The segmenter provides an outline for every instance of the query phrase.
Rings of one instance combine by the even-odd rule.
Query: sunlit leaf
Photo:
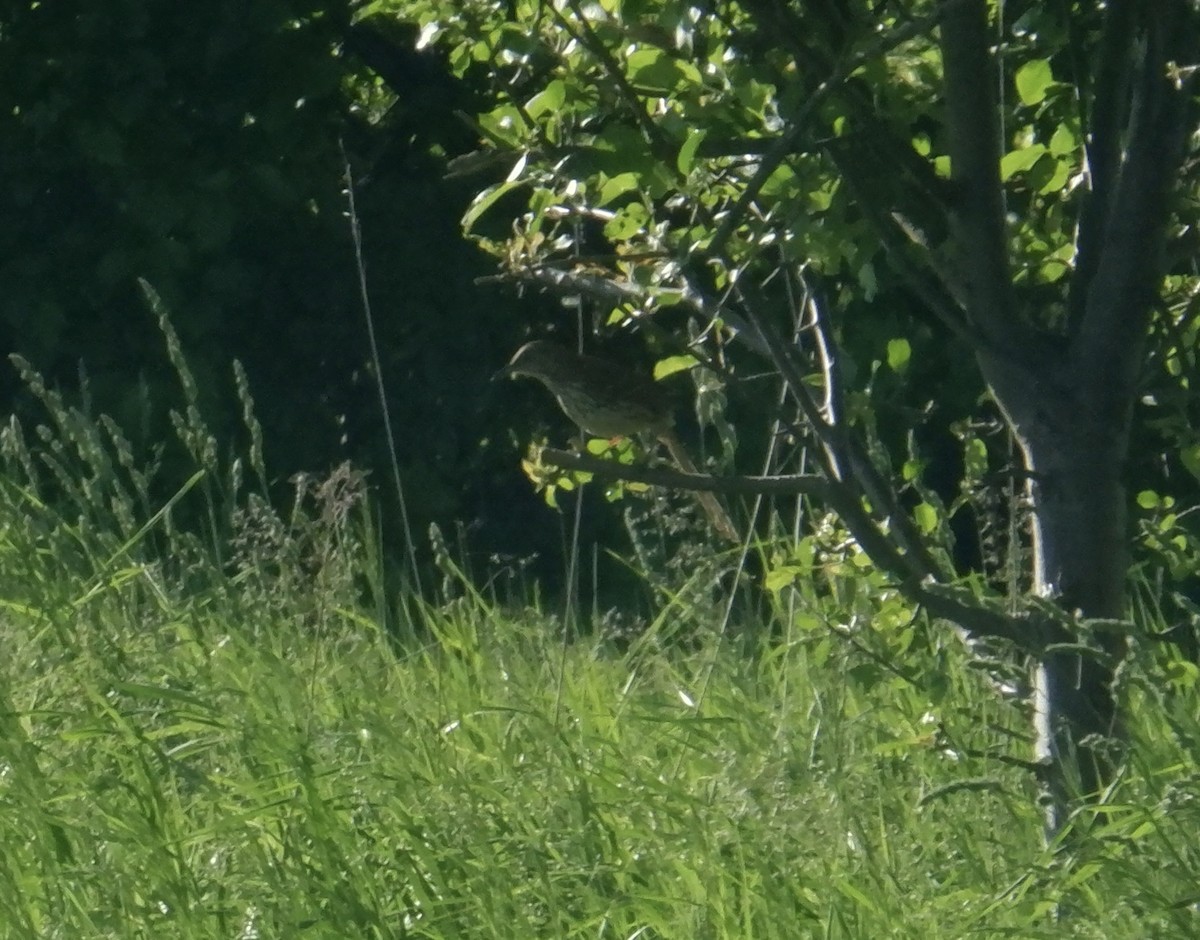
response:
[[[598,197],[597,206],[606,206],[619,197],[639,188],[640,178],[635,172],[625,172],[607,179],[601,186]]]
[[[526,103],[525,110],[532,118],[537,118],[547,113],[559,110],[563,105],[566,95],[566,85],[560,80],[554,80],[547,84],[543,90],[534,96]]]
[[[654,369],[654,379],[660,380],[682,371],[686,371],[697,365],[699,361],[695,356],[684,354],[664,358],[656,363]]]
[[[1015,82],[1018,94],[1023,104],[1028,105],[1035,105],[1044,100],[1048,88],[1053,81],[1053,74],[1049,61],[1045,59],[1036,59],[1026,63],[1017,70],[1015,77]]]
[[[1027,147],[1007,153],[1001,158],[1000,165],[1001,179],[1006,181],[1019,172],[1026,171],[1033,167],[1048,152],[1042,144],[1035,144]]]
[[[469,233],[481,217],[501,198],[521,184],[520,180],[511,180],[488,188],[475,197],[463,217],[462,224],[464,231]]]
[[[964,443],[964,457],[965,471],[968,478],[977,480],[985,474],[988,468],[987,451],[986,445],[981,439],[974,437]]]
[[[1049,145],[1050,152],[1057,156],[1064,156],[1074,153],[1078,147],[1078,140],[1074,132],[1065,124],[1061,124],[1057,128],[1051,138]]]
[[[707,135],[707,130],[699,129],[691,132],[680,148],[676,163],[678,170],[685,176],[691,172],[698,149]]]
[[[923,534],[928,535],[936,531],[938,527],[938,514],[936,509],[928,503],[922,502],[915,507],[913,511],[913,517],[916,524]]]
[[[892,371],[902,373],[906,370],[911,356],[911,346],[908,340],[903,338],[894,338],[887,343],[887,362]]]

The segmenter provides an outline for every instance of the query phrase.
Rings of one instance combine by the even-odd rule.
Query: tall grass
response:
[[[156,504],[146,474],[125,457],[120,431],[40,389],[50,417],[44,431],[4,431],[0,499],[0,937],[397,938],[1195,937],[1197,929],[1200,811],[1195,760],[1200,734],[1194,685],[1152,683],[1148,653],[1128,670],[1134,756],[1101,809],[1109,823],[1088,838],[1043,850],[1019,706],[999,700],[957,647],[910,619],[901,660],[875,639],[895,627],[897,600],[868,580],[796,589],[790,613],[769,630],[742,624],[733,638],[706,624],[701,604],[671,604],[634,639],[579,638],[563,646],[559,622],[534,609],[504,614],[462,580],[455,601],[398,605],[419,612],[419,628],[401,637],[380,627],[382,590],[358,477],[344,468],[323,481],[298,481],[294,511],[280,516],[208,445],[199,415],[179,412],[195,465],[186,485]],[[176,523],[179,508],[200,498],[203,537]]]

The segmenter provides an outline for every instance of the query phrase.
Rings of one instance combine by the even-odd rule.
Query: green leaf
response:
[[[1072,166],[1067,161],[1059,160],[1056,164],[1055,170],[1050,179],[1045,182],[1039,190],[1040,195],[1048,195],[1052,193],[1061,191],[1066,185],[1070,178]]]
[[[987,449],[984,441],[976,437],[967,441],[964,446],[964,468],[968,478],[977,480],[985,474],[988,468]]]
[[[928,503],[922,502],[915,507],[913,513],[915,523],[923,534],[928,535],[933,533],[938,528],[938,514],[936,509]]]
[[[775,197],[790,197],[799,192],[799,187],[795,172],[786,161],[778,166],[771,174],[761,188],[761,195]]]
[[[1066,156],[1075,152],[1078,147],[1078,140],[1075,134],[1066,124],[1061,124],[1055,131],[1051,138],[1049,145],[1050,152],[1056,156]]]
[[[763,582],[766,589],[771,592],[777,592],[789,586],[797,581],[801,574],[801,569],[795,566],[786,565],[771,569],[766,575]]]
[[[519,147],[522,140],[527,135],[525,123],[519,110],[511,104],[504,104],[477,118],[479,126],[486,136],[495,143],[503,147],[514,148]]]
[[[1189,691],[1195,688],[1200,681],[1200,668],[1194,663],[1176,659],[1167,664],[1164,668],[1164,678],[1172,685],[1184,691]]]
[[[700,360],[689,354],[684,354],[665,358],[657,362],[654,368],[654,380],[660,380],[682,371],[686,371],[697,365]]]
[[[631,172],[624,172],[616,175],[604,181],[600,188],[597,206],[605,206],[626,193],[637,190],[640,185],[640,178],[638,174]]]
[[[1017,70],[1015,77],[1015,82],[1018,94],[1023,104],[1032,106],[1038,104],[1045,99],[1048,87],[1053,83],[1053,74],[1049,61],[1045,59],[1037,59],[1026,63]]]
[[[649,215],[644,205],[640,203],[631,203],[617,212],[614,217],[605,224],[604,229],[605,236],[614,241],[625,241],[642,231],[645,227],[649,220]]]
[[[1006,181],[1018,173],[1032,168],[1047,152],[1046,147],[1040,144],[1035,144],[1007,153],[1001,158],[1000,165],[1001,180]]]
[[[560,110],[566,98],[566,87],[562,80],[553,80],[540,92],[534,96],[527,102],[525,110],[531,117],[536,119],[544,114]]]
[[[874,267],[870,262],[860,267],[858,271],[858,281],[863,290],[863,296],[868,302],[874,299],[878,290],[878,281]]]
[[[1186,470],[1196,479],[1200,480],[1200,443],[1194,443],[1180,450],[1180,458]]]
[[[1067,243],[1047,256],[1038,271],[1038,277],[1042,283],[1055,283],[1070,272],[1075,250],[1073,244]]]
[[[1055,191],[1054,181],[1059,173],[1059,168],[1064,166],[1061,162],[1056,160],[1047,152],[1028,170],[1027,181],[1029,186],[1041,193]],[[1066,180],[1067,173],[1063,172],[1061,177],[1064,184]]]
[[[699,147],[707,135],[707,131],[701,129],[690,132],[687,138],[680,148],[676,163],[678,170],[685,176],[689,174],[695,162],[695,158]]]
[[[901,338],[896,338],[889,341],[887,347],[887,362],[892,371],[902,375],[906,369],[911,356],[911,346],[907,339]]]
[[[524,182],[520,180],[510,180],[485,189],[474,198],[471,205],[463,216],[462,225],[464,233],[470,233],[477,222],[498,200]]]
[[[700,83],[700,72],[691,64],[678,60],[660,49],[653,47],[643,47],[630,54],[627,60],[630,81],[640,90],[652,93],[668,93],[687,83]]]
[[[587,172],[598,170],[611,176],[630,171],[638,173],[645,181],[659,165],[650,150],[646,141],[636,129],[620,125],[612,125],[597,134],[586,151],[585,167]]]

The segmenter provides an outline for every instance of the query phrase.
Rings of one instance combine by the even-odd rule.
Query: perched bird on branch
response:
[[[532,378],[540,382],[554,395],[565,414],[585,431],[599,437],[625,437],[647,432],[652,434],[665,446],[680,470],[693,474],[699,473],[675,431],[672,406],[663,389],[651,379],[604,359],[577,354],[553,342],[538,340],[522,346],[497,376]],[[738,541],[740,537],[729,516],[712,492],[699,492],[697,497],[717,532],[731,541]]]

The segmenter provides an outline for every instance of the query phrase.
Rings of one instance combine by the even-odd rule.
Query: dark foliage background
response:
[[[218,0],[200,5],[161,0],[61,0],[38,4],[0,0],[0,348],[23,355],[67,394],[79,389],[82,368],[94,410],[112,414],[147,452],[172,437],[166,409],[179,401],[162,340],[135,282],[143,276],[163,295],[199,382],[206,414],[222,441],[236,449],[244,434],[229,365],[235,357],[246,365],[281,498],[294,471],[321,472],[347,457],[371,470],[391,540],[399,536],[343,192],[343,146],[354,167],[368,281],[414,531],[423,547],[429,522],[461,527],[460,554],[480,559],[539,557],[533,573],[553,584],[560,575],[564,518],[556,518],[519,472],[518,459],[531,434],[548,431],[560,443],[571,431],[539,388],[488,381],[495,370],[527,336],[576,331],[555,300],[473,283],[496,266],[462,238],[459,219],[487,177],[446,178],[448,161],[477,147],[477,134],[459,114],[478,111],[478,95],[431,53],[416,53],[413,32],[379,18],[352,26],[352,5],[324,0]],[[914,347],[909,373],[892,387],[883,368],[873,397],[880,437],[901,454],[910,428],[929,467],[929,481],[949,501],[961,475],[952,426],[976,411],[980,391],[966,357],[911,321],[913,303],[880,258],[875,299],[844,338],[851,368],[877,369],[891,337],[908,334]],[[770,400],[752,383],[731,390],[731,414],[739,423],[746,471],[754,471]],[[38,417],[11,367],[0,368],[0,405],[21,415]],[[589,512],[585,543],[611,540],[619,529],[613,512]],[[958,536],[965,567],[981,564],[975,520],[964,517]],[[1134,478],[1159,486],[1158,439],[1140,450],[1147,462],[1129,468]],[[826,285],[838,300],[836,271]]]
[[[343,191],[343,143],[355,169],[369,283],[402,467],[419,541],[430,521],[462,520],[482,551],[546,552],[557,544],[557,526],[516,468],[516,446],[504,429],[517,424],[488,378],[522,337],[517,297],[472,282],[493,267],[462,239],[459,220],[473,191],[473,181],[445,181],[445,160],[473,146],[473,134],[453,112],[470,98],[432,58],[415,54],[411,37],[351,27],[348,4],[299,0],[181,4],[169,0],[0,4],[0,346],[23,355],[70,397],[78,391],[83,368],[94,410],[112,414],[147,452],[172,436],[166,412],[179,398],[159,333],[135,282],[144,276],[164,298],[200,386],[206,417],[231,449],[244,435],[230,369],[234,357],[246,365],[280,497],[295,470],[320,472],[348,456],[370,468],[387,513],[392,498]],[[0,368],[0,394],[4,408],[38,419],[12,367]]]

